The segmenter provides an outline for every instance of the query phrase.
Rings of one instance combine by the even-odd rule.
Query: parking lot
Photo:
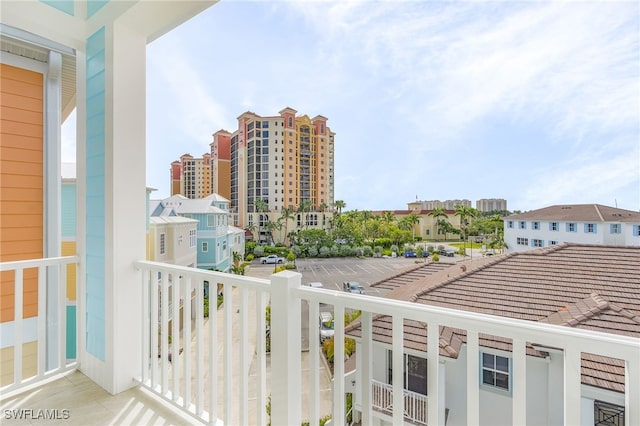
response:
[[[383,279],[394,275],[416,266],[416,258],[397,258],[335,258],[321,259],[317,258],[299,259],[295,261],[298,272],[302,274],[302,285],[306,285],[311,282],[322,282],[323,288],[342,291],[342,282],[347,281],[358,281],[365,289],[365,295],[382,295],[376,288],[370,288],[370,285]],[[248,275],[266,278],[273,273],[274,265],[264,265],[254,262],[251,266]]]
[[[297,272],[302,273],[302,285],[307,285],[311,282],[321,282],[326,289],[342,291],[342,282],[347,281],[357,281],[363,286],[367,295],[376,296],[383,296],[387,291],[369,287],[370,285],[383,279],[413,268],[417,266],[415,258],[399,258],[369,258],[361,259],[357,258],[301,259],[296,260]],[[305,301],[301,303],[301,325],[302,337],[301,346],[303,350],[308,350],[309,344],[309,326],[308,305]],[[247,275],[262,278],[267,278],[274,272],[274,264],[262,265],[255,260],[247,271]],[[333,312],[333,306],[321,304],[320,311]]]

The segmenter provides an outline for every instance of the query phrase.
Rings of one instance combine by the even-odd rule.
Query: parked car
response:
[[[455,252],[452,250],[443,249],[439,250],[439,255],[445,256],[448,257],[454,257]]]
[[[262,257],[260,258],[260,262],[263,264],[280,264],[285,262],[285,260],[283,257],[279,257],[276,255],[268,255],[270,256]]]
[[[321,343],[330,338],[334,338],[334,322],[332,314],[329,312],[320,312],[319,317],[319,325],[320,341]]]
[[[364,294],[364,288],[358,282],[348,281],[343,283],[343,290],[348,292],[360,294]]]
[[[320,282],[311,282],[307,285],[313,288],[317,288],[321,289],[323,288],[323,284]]]
[[[414,251],[408,250],[403,252],[403,256],[406,258],[411,257],[417,257],[416,253]]]

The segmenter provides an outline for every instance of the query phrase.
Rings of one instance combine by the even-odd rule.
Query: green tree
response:
[[[289,220],[295,219],[294,218],[294,213],[293,209],[287,208],[286,207],[281,210],[281,214],[280,219],[284,222],[285,236],[285,242],[284,240],[285,245],[291,246],[290,245],[290,241],[288,241],[289,236],[288,233],[288,228]]]
[[[337,200],[334,202],[334,206],[337,210],[339,215],[340,214],[342,213],[342,209],[346,207],[346,203],[342,200]]]
[[[433,218],[436,222],[436,238],[438,238],[440,231],[439,225],[440,223],[440,218],[447,218],[448,216],[443,208],[438,207],[430,211],[427,215]],[[445,236],[446,238],[446,233]]]
[[[479,213],[476,209],[469,207],[461,205],[457,205],[454,207],[455,211],[455,215],[460,218],[460,228],[462,232],[463,236],[463,249],[466,256],[466,241],[468,237],[468,231],[467,227],[469,223],[469,221],[477,217],[478,217]]]
[[[259,244],[262,244],[262,230],[261,228],[263,220],[262,219],[262,213],[268,211],[268,204],[262,199],[256,199],[255,202],[255,209],[258,214],[258,223],[257,228],[258,232],[258,236],[257,240]]]

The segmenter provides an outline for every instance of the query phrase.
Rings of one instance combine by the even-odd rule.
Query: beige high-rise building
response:
[[[180,161],[175,161],[171,163],[171,195],[175,195],[179,193],[190,199],[204,198],[212,193],[211,176],[211,154],[206,153],[200,158],[195,158],[189,154],[185,154],[180,157]]]
[[[476,209],[481,212],[502,211],[507,211],[507,199],[498,199],[492,198],[494,199],[480,199],[476,201]]]
[[[238,128],[231,136],[231,204],[237,226],[244,227],[260,226],[280,216],[282,209],[287,208],[297,211],[302,207],[308,212],[331,211],[334,199],[334,134],[327,126],[327,118],[320,115],[310,118],[306,115],[297,116],[297,111],[287,107],[280,111],[278,116],[260,116],[252,112],[245,112],[238,117]],[[323,220],[318,221],[317,216],[305,214],[305,218],[297,218],[303,221],[305,226],[323,226]]]
[[[230,209],[235,227],[260,229],[260,240],[264,242],[265,236],[262,228],[270,221],[276,221],[285,207],[295,212],[292,226],[327,227],[326,212],[332,211],[334,200],[334,134],[327,125],[328,119],[320,114],[312,118],[307,115],[298,116],[296,110],[286,107],[275,116],[260,116],[248,110],[238,117],[238,128],[232,132],[220,130],[213,134],[210,154],[204,154],[202,158],[195,158],[187,153],[171,164],[172,194],[180,193],[189,198],[202,198],[214,192],[230,200]]]

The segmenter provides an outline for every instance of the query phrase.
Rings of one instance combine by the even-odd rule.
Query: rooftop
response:
[[[636,337],[640,337],[640,247],[629,247],[571,244],[567,243],[549,248],[481,259],[456,265],[431,275],[421,277],[392,291],[387,297],[423,304],[463,310],[517,319],[556,324],[571,327]],[[618,391],[624,390],[624,364],[618,361],[584,354],[582,362],[582,383]],[[466,331],[440,327],[440,355],[457,358],[461,346],[466,340]],[[427,352],[427,324],[406,320],[405,325],[405,347]],[[374,318],[374,340],[391,344],[391,318],[383,315]],[[495,336],[481,335],[480,345],[510,351],[511,341]],[[529,343],[527,353],[534,356],[545,356],[543,352]],[[360,324],[356,323],[346,331],[355,336],[360,336]]]
[[[553,220],[564,221],[568,220],[584,222],[640,222],[640,212],[627,210],[598,204],[576,204],[572,205],[556,205],[547,207],[518,214],[514,214],[507,217],[510,220],[529,220],[533,219],[540,220]]]

